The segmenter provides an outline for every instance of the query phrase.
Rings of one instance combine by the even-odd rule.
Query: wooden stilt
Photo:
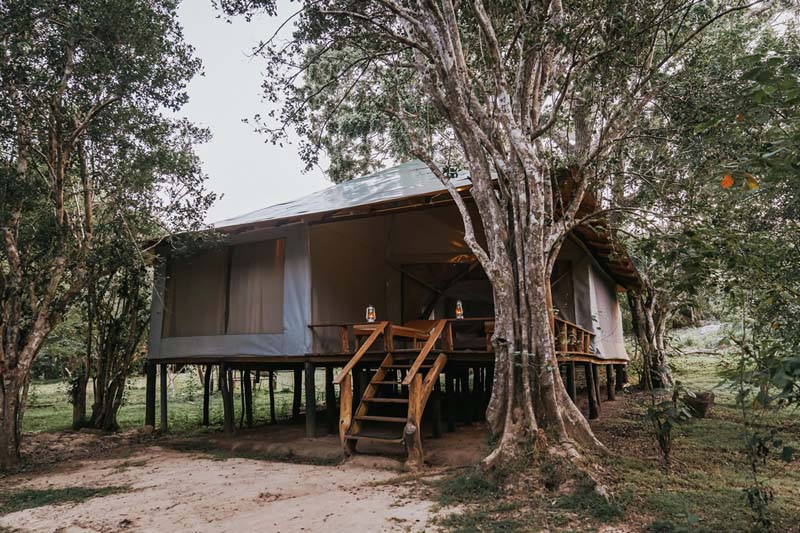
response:
[[[616,391],[623,391],[624,386],[627,382],[627,372],[626,365],[622,364],[618,364],[616,367]]]
[[[431,411],[432,433],[434,438],[439,438],[442,434],[442,402],[441,383],[439,379],[437,378],[434,384],[434,390],[431,396]]]
[[[294,368],[293,406],[292,404],[292,417],[295,419],[299,417],[300,413],[301,406],[302,400],[302,375],[303,371],[299,368]]]
[[[601,387],[601,383],[599,377],[599,364],[591,364],[594,385],[596,390],[595,395],[597,401],[597,405],[598,415],[602,414],[602,404]]]
[[[570,361],[565,365],[566,369],[566,384],[567,392],[570,398],[575,402],[577,397],[576,387],[575,372],[575,361]]]
[[[612,401],[616,399],[616,395],[615,378],[613,369],[613,365],[605,365],[606,373],[607,395],[607,399]]]
[[[599,412],[597,398],[597,389],[594,382],[594,375],[591,363],[584,363],[585,374],[589,407],[589,419],[592,420],[599,419]]]
[[[152,361],[148,361],[146,364],[146,398],[145,421],[145,426],[155,427],[155,409],[157,368],[156,363]]]
[[[471,397],[472,407],[472,419],[476,421],[482,420],[482,415],[483,411],[482,406],[482,398],[483,394],[482,389],[482,379],[480,369],[479,367],[473,367],[472,371],[473,377],[473,388]]]
[[[445,375],[446,412],[447,420],[447,431],[451,432],[455,431],[455,411],[456,407],[455,386],[455,378],[449,373]]]
[[[213,366],[208,363],[205,367],[204,381],[202,422],[203,426],[209,427],[209,416],[210,390],[212,382],[212,372]]]
[[[244,400],[244,405],[247,427],[250,428],[253,426],[253,409],[252,392],[251,373],[249,369],[243,370],[242,379],[243,394]]]
[[[219,372],[220,376],[219,383],[223,401],[223,426],[226,434],[231,435],[235,432],[234,416],[233,411],[233,399],[232,382],[229,368],[225,363],[221,363]]]
[[[270,370],[268,373],[268,377],[269,383],[268,387],[269,391],[270,415],[270,419],[273,424],[276,423],[275,400],[275,376],[274,371]]]
[[[325,387],[326,409],[326,416],[327,430],[328,434],[336,434],[338,431],[338,423],[339,421],[336,406],[336,401],[335,388],[333,382],[334,377],[333,368],[329,366],[325,368]]]
[[[463,408],[463,418],[465,426],[469,426],[472,424],[473,418],[472,396],[470,392],[469,373],[469,369],[465,367],[460,377],[461,385],[461,404]]]
[[[167,364],[161,364],[160,367],[160,428],[162,432],[167,432],[168,430],[167,402],[168,394],[168,387]]]
[[[352,398],[353,410],[357,409],[358,406],[362,397],[362,391],[361,387],[362,381],[361,374],[362,376],[362,367],[357,365],[357,366],[353,368],[352,375]]]
[[[315,388],[315,365],[308,360],[305,364],[305,389],[306,429],[306,437],[311,438],[316,437],[316,411]]]
[[[489,364],[486,369],[485,382],[486,384],[485,389],[484,406],[484,410],[487,409],[490,401],[493,387],[494,377],[494,364]]]

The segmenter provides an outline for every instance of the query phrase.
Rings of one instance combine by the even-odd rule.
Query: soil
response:
[[[45,475],[21,476],[4,480],[16,490],[24,488],[42,489],[72,487],[129,487],[127,491],[86,500],[80,503],[45,506],[16,512],[0,517],[0,528],[23,531],[117,531],[125,529],[140,531],[264,531],[287,532],[314,531],[428,531],[433,502],[412,497],[409,486],[390,482],[399,475],[395,472],[346,463],[337,467],[264,461],[238,458],[215,460],[204,455],[181,452],[159,446],[152,446],[138,451],[129,457],[76,462]]]
[[[136,430],[114,435],[82,431],[36,434],[25,438],[26,471],[0,479],[0,493],[31,489],[125,487],[122,491],[73,503],[42,506],[0,516],[0,530],[23,531],[245,531],[256,530],[282,532],[319,531],[435,531],[433,503],[419,494],[419,485],[404,471],[402,450],[361,444],[357,455],[344,462],[337,436],[327,435],[311,439],[305,438],[303,424],[283,424],[240,431],[232,438],[215,432],[187,437],[163,437]],[[439,439],[425,439],[428,464],[424,476],[434,477],[450,467],[473,464],[487,453],[486,430],[482,424],[473,424]]]

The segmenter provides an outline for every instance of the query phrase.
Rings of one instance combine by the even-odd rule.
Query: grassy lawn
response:
[[[72,420],[72,406],[68,401],[67,386],[64,382],[33,381],[31,385],[23,426],[26,434],[59,431],[71,428]],[[175,375],[168,390],[168,418],[171,432],[189,431],[201,427],[202,415],[202,386],[196,373],[187,371]],[[141,428],[144,424],[145,398],[145,379],[142,375],[129,379],[123,405],[119,412],[118,419],[121,429]],[[277,386],[275,390],[276,416],[280,419],[287,418],[291,412],[292,402],[293,372],[277,372]],[[254,385],[253,396],[255,423],[269,421],[269,399],[266,373],[262,373],[262,381]],[[210,422],[213,427],[222,426],[223,411],[221,393],[215,389],[210,400]],[[324,402],[324,392],[321,385],[324,381],[324,370],[319,370],[316,377],[318,406]],[[235,409],[237,423],[241,414],[241,404],[238,400],[240,383],[235,383],[237,391]],[[156,396],[156,411],[160,408],[159,395]],[[91,391],[87,402],[91,405]]]

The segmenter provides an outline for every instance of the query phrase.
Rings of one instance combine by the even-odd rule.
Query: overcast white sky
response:
[[[270,103],[262,101],[260,85],[264,75],[262,61],[248,57],[248,52],[260,39],[270,37],[283,19],[266,17],[248,23],[237,19],[231,24],[219,19],[209,0],[186,0],[179,6],[179,15],[187,41],[195,47],[197,56],[202,60],[205,75],[196,77],[188,87],[190,100],[181,113],[195,123],[210,129],[214,139],[196,149],[209,177],[208,188],[224,196],[208,211],[207,222],[213,222],[295,198],[331,185],[319,168],[303,175],[304,166],[297,153],[297,144],[280,147],[264,142],[264,137],[254,132],[252,126],[242,123],[242,118],[249,118],[258,112],[266,116]]]

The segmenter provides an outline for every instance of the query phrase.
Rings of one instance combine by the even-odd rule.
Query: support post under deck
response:
[[[335,390],[333,382],[334,377],[333,368],[334,367],[328,366],[325,369],[325,389],[326,411],[326,422],[328,434],[334,434],[338,433],[338,415],[336,407],[336,401]]]
[[[306,423],[306,437],[311,438],[316,437],[316,413],[315,390],[315,365],[308,360],[305,364],[305,393]]]
[[[161,364],[160,367],[160,428],[162,432],[168,432],[167,402],[168,393],[167,389],[168,385],[167,374],[167,364]]]
[[[589,408],[589,419],[592,420],[599,419],[599,410],[597,404],[597,389],[594,382],[594,374],[591,363],[584,363],[585,376],[586,380],[587,392]]]
[[[615,377],[614,372],[613,365],[609,364],[610,365],[605,365],[606,371],[607,393],[607,398],[612,401],[616,399],[616,390]]]
[[[156,363],[152,361],[148,361],[146,364],[146,398],[145,421],[145,426],[155,427],[155,410],[156,388],[156,381],[157,367]]]

